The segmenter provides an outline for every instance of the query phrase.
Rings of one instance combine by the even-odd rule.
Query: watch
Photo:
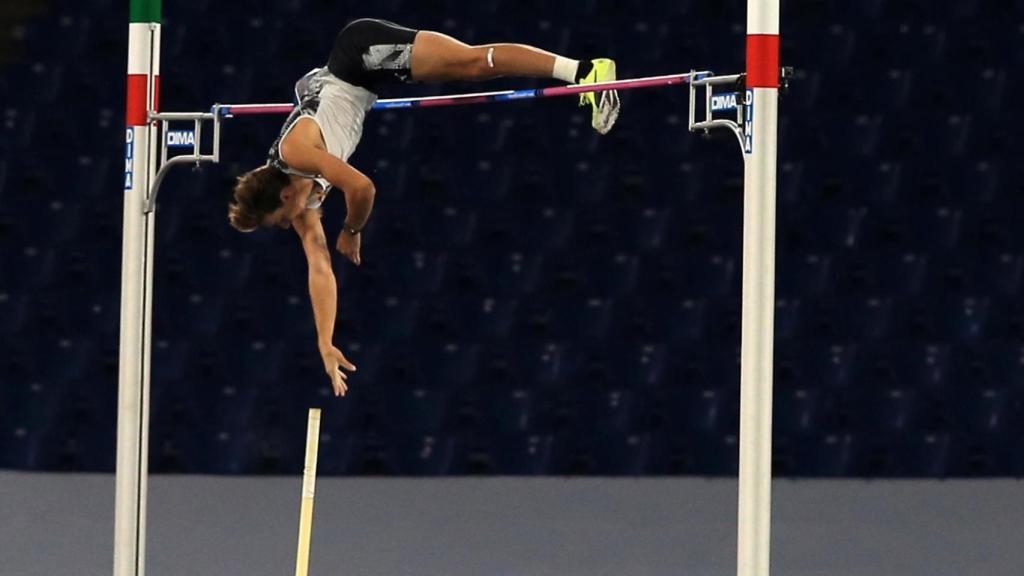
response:
[[[343,226],[343,231],[348,232],[350,235],[355,236],[359,235],[363,229],[359,229],[349,226],[346,222]]]

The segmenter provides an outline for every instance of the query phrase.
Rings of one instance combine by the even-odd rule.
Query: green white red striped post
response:
[[[154,111],[158,109],[159,81],[159,63],[161,0],[130,0],[129,27],[129,47],[127,77],[126,123],[129,127],[147,125],[147,115],[151,97]]]
[[[741,390],[739,455],[737,576],[768,576],[770,568],[773,338],[775,275],[775,234],[778,87],[779,83],[779,0],[748,0],[747,73],[747,90],[744,117],[745,164],[741,352]]]
[[[154,215],[145,213],[145,201],[154,172],[157,133],[148,120],[148,114],[158,107],[161,0],[130,0],[129,44],[127,70],[126,128],[123,224],[121,311],[117,449],[115,496],[114,576],[142,576],[145,571],[146,500],[147,496],[149,391]]]

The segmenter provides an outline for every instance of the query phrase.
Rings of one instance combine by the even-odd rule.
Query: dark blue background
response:
[[[234,176],[262,162],[282,118],[238,118],[225,127],[223,165],[173,172],[162,192],[157,221],[151,462],[158,472],[293,473],[300,469],[306,406],[325,407],[321,470],[328,474],[735,474],[737,465],[738,364],[742,197],[742,161],[731,136],[705,140],[686,131],[686,90],[670,88],[623,93],[623,113],[613,133],[600,138],[570,99],[371,114],[353,163],[373,178],[379,191],[359,270],[335,257],[341,292],[336,342],[360,368],[345,399],[334,399],[317,353],[301,246],[291,231],[236,232],[227,225],[226,206]],[[780,475],[869,476],[1020,475],[1024,470],[1024,318],[1021,301],[1023,177],[1015,135],[1019,130],[1024,1],[788,0],[782,3],[782,61],[800,72],[781,104],[779,159],[774,470]],[[25,470],[113,470],[116,411],[127,3],[63,1],[25,22],[0,76],[0,465]],[[395,0],[373,3],[307,0],[222,2],[164,2],[161,108],[168,111],[201,110],[216,102],[287,102],[295,78],[325,61],[333,36],[350,19],[373,16],[448,33],[471,43],[524,42],[571,56],[614,56],[622,78],[709,68],[722,73],[742,72],[746,4],[737,0],[655,2],[588,0],[582,2]],[[400,87],[388,96],[480,90],[468,85]],[[344,215],[340,196],[326,202],[328,234],[334,236]],[[485,88],[549,85],[547,81],[501,80]]]

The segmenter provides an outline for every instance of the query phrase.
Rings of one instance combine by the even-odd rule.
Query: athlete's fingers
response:
[[[344,384],[339,375],[339,370],[334,370],[329,375],[332,381],[332,386],[335,396],[339,396],[343,394],[344,390]]]
[[[336,373],[340,373],[343,378],[347,376],[339,370],[339,357],[340,353],[336,349],[335,352],[330,354],[324,358],[324,365],[326,373],[333,379]]]
[[[339,364],[348,370],[353,371],[357,370],[356,366],[353,364],[339,351],[337,357]]]

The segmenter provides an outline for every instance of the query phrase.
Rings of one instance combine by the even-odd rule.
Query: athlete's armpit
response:
[[[332,155],[323,148],[319,129],[314,121],[307,119],[300,119],[293,130],[285,137],[280,146],[281,157],[293,169],[312,174],[320,175],[333,185],[347,194],[367,190],[373,187],[372,181],[364,174],[343,160]]]

